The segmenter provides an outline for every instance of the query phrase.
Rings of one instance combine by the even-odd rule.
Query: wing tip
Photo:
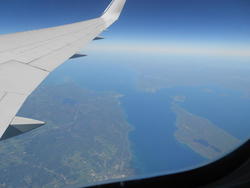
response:
[[[119,17],[121,13],[126,2],[126,0],[112,0],[108,7],[106,9],[103,13],[101,17],[104,19],[108,26],[115,22]]]

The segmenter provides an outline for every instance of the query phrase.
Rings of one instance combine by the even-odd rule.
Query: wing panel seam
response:
[[[5,97],[6,97],[7,93],[6,91],[3,91],[4,94],[3,95],[0,99],[1,102]]]
[[[8,51],[13,51],[18,49],[21,48],[28,46],[33,45],[37,43],[42,43],[40,42],[45,43],[51,41],[51,40],[59,38],[67,35],[76,33],[81,31],[82,29],[81,27],[81,29],[67,33],[63,34],[57,36],[52,38],[53,37],[46,39],[48,40],[44,40],[31,43],[21,46],[20,46],[16,48],[11,48],[0,51],[0,54],[5,52]],[[86,26],[84,26],[88,28],[89,26],[93,24],[94,25],[97,23],[90,23]],[[100,21],[102,19],[97,18],[96,21]],[[77,23],[79,24],[82,22]]]

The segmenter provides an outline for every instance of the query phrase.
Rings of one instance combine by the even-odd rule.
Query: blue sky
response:
[[[219,55],[233,55],[248,56],[250,53],[250,0],[127,0],[126,6],[120,20],[107,32],[103,34],[108,40],[98,47],[102,50],[106,46],[110,46],[111,50],[117,49],[137,52],[170,53],[208,53],[213,54],[219,51]],[[1,28],[0,33],[6,33],[47,27],[65,24],[96,17],[101,14],[105,7],[109,4],[109,0],[11,0],[1,0],[0,13],[0,20]]]

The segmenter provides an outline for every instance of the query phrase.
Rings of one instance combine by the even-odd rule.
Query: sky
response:
[[[250,0],[127,0],[127,3],[119,21],[103,34],[106,39],[106,41],[91,47],[97,50],[115,51],[125,51],[133,53],[185,54],[201,54],[219,56],[235,56],[239,57],[250,58]],[[74,22],[92,18],[99,16],[110,2],[109,0],[9,0],[1,0],[0,11],[0,32],[1,34],[55,26]]]

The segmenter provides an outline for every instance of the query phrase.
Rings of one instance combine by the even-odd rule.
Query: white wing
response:
[[[108,27],[117,20],[122,10],[126,0],[113,0],[102,16],[98,18],[82,22],[45,29],[4,35],[0,35],[0,138],[2,137],[5,131],[14,119],[16,114],[26,99],[36,88],[52,71],[71,57],[84,47]]]

